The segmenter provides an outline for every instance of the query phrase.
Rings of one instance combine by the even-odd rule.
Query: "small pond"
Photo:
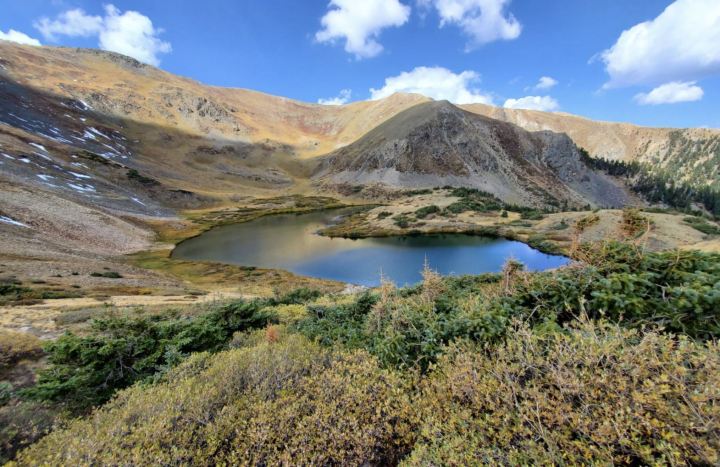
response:
[[[565,257],[545,254],[521,242],[488,237],[456,234],[359,239],[328,238],[315,234],[318,230],[337,221],[342,216],[353,212],[352,208],[300,214],[289,214],[268,216],[249,222],[218,227],[179,244],[171,255],[177,259],[210,261],[263,268],[284,269],[302,275],[340,281],[359,285],[374,286],[379,285],[381,273],[398,285],[414,284],[420,280],[420,273],[427,258],[430,267],[445,275],[461,275],[500,271],[507,259],[513,258],[525,264],[529,270],[544,270],[561,266],[570,261]]]

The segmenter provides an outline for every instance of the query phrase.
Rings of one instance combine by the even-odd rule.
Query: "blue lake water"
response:
[[[319,212],[268,216],[249,222],[218,227],[179,244],[171,254],[175,259],[201,260],[264,268],[284,269],[302,275],[335,280],[359,285],[374,286],[379,285],[381,274],[399,285],[413,284],[421,280],[420,273],[426,260],[433,269],[444,275],[460,275],[499,271],[508,259],[513,258],[525,264],[528,270],[542,270],[554,268],[567,264],[568,258],[543,253],[521,242],[488,237],[457,234],[359,239],[326,238],[315,233],[351,210],[331,210]]]

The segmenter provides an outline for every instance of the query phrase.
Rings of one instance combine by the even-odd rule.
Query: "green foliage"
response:
[[[584,245],[577,254],[590,264],[586,267],[565,268],[551,273],[538,273],[530,276],[528,281],[519,284],[512,295],[500,299],[497,305],[514,316],[532,319],[536,323],[547,321],[563,324],[586,312],[592,318],[604,318],[635,327],[651,325],[661,327],[668,331],[702,339],[716,338],[720,336],[720,316],[717,312],[720,307],[720,255],[703,253],[695,250],[684,250],[656,253],[644,253],[627,244],[611,243]]]
[[[621,228],[622,232],[630,238],[636,238],[649,230],[653,222],[648,218],[642,215],[638,209],[632,208],[626,208],[622,210]]]
[[[530,220],[541,220],[545,217],[543,213],[539,211],[535,210],[523,210],[521,213],[521,219]]]
[[[702,217],[693,216],[691,217],[687,217],[683,219],[686,224],[703,233],[709,235],[720,235],[720,228],[716,224],[712,224]]]
[[[720,351],[716,343],[702,344],[652,332],[643,334],[602,323],[584,321],[559,333],[533,332],[526,326],[508,326],[507,339],[492,346],[477,347],[468,343],[449,346],[425,376],[384,368],[366,352],[324,348],[291,333],[278,341],[260,340],[252,346],[213,354],[196,353],[150,386],[137,385],[121,392],[116,399],[84,418],[74,419],[18,455],[19,465],[465,465],[472,464],[501,465],[557,464],[714,465],[719,462],[720,444],[716,435],[720,427]],[[446,288],[476,287],[496,283],[496,276],[483,281],[463,280]],[[410,296],[418,297],[429,291],[416,288]]]
[[[591,157],[584,149],[580,149],[581,156],[588,166],[618,177],[624,177],[632,190],[646,198],[650,203],[661,203],[690,212],[694,203],[700,204],[711,213],[716,216],[720,216],[720,191],[715,187],[707,185],[695,185],[678,181],[677,173],[670,170],[661,169],[636,162],[628,162]]]
[[[588,228],[600,222],[600,216],[594,212],[581,218],[576,221],[575,225],[575,229],[579,232],[583,232]]]
[[[51,365],[31,393],[43,399],[59,400],[76,409],[107,400],[117,388],[131,386],[102,408],[55,431],[19,456],[20,464],[260,464],[382,465],[549,464],[718,464],[720,448],[720,354],[716,340],[720,334],[720,255],[688,250],[648,253],[628,244],[611,242],[581,245],[575,253],[583,262],[551,272],[529,273],[518,262],[509,262],[500,274],[443,278],[426,267],[421,285],[399,289],[389,283],[355,297],[323,296],[307,288],[270,299],[233,302],[191,319],[116,318],[97,321],[87,337],[65,335],[48,347]],[[225,351],[231,339],[236,349]]]
[[[379,213],[378,213],[376,217],[378,220],[384,219],[392,215],[392,213],[388,211],[383,211]]]
[[[401,228],[407,228],[412,220],[411,218],[404,214],[398,214],[393,217],[394,223],[397,226]]]
[[[74,410],[81,410],[107,401],[117,390],[131,385],[139,381],[146,381],[182,360],[190,352],[217,351],[223,348],[235,332],[265,326],[274,316],[261,310],[269,303],[258,300],[253,301],[239,301],[219,306],[207,314],[193,319],[165,319],[154,317],[113,317],[95,320],[90,335],[80,336],[68,333],[45,345],[50,367],[40,373],[38,385],[25,391],[26,395],[36,399],[62,402]]]
[[[421,286],[407,290],[398,290],[384,286],[380,296],[366,294],[355,304],[310,308],[309,317],[299,323],[298,330],[310,338],[326,345],[339,344],[353,348],[366,348],[384,364],[404,368],[427,368],[443,351],[444,345],[459,339],[483,343],[496,342],[503,337],[512,319],[523,319],[535,326],[556,328],[585,313],[595,319],[604,318],[633,327],[654,326],[700,339],[720,337],[720,255],[687,250],[662,253],[643,253],[629,245],[618,243],[584,245],[577,253],[589,264],[542,273],[515,272],[505,277],[501,285],[497,275],[481,276],[476,280],[439,279],[429,274]]]
[[[91,333],[83,336],[67,333],[46,345],[50,367],[41,372],[37,385],[23,392],[33,399],[61,402],[71,409],[80,411],[106,401],[119,389],[127,387],[139,381],[150,381],[180,362],[190,353],[207,351],[216,352],[224,348],[237,332],[260,328],[285,318],[275,307],[303,304],[320,296],[320,291],[304,288],[300,288],[269,299],[241,300],[215,306],[207,313],[196,318],[170,319],[163,316],[141,317],[113,316],[93,321]]]
[[[55,286],[49,287],[25,287],[22,282],[12,277],[9,278],[0,278],[0,306],[15,304],[33,304],[45,299],[62,298],[75,298],[83,296],[81,292],[74,290],[67,290],[59,288]],[[45,284],[45,281],[33,281],[33,284]]]
[[[415,211],[415,215],[417,219],[424,219],[430,215],[433,214],[440,212],[440,208],[438,206],[434,205],[431,205],[423,207]]]
[[[129,169],[126,174],[128,179],[146,186],[155,186],[161,184],[157,180],[143,175],[139,173],[136,169]]]
[[[93,272],[89,275],[92,277],[99,277],[115,279],[122,278],[123,276],[119,273],[115,271],[106,271],[102,272]]]

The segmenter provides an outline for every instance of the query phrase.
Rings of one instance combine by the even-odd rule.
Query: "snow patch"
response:
[[[54,176],[45,174],[37,174],[37,177],[46,182],[47,182],[50,180],[55,178]]]
[[[96,192],[95,188],[91,185],[79,185],[71,183],[67,183],[68,186],[76,191],[85,193],[88,192]]]
[[[30,141],[29,145],[37,148],[38,149],[47,153],[48,152],[46,148],[42,145],[37,143],[31,142]]]
[[[0,222],[1,222],[12,225],[17,226],[28,228],[30,228],[25,224],[23,223],[13,219],[7,216],[1,215],[0,216]]]
[[[143,205],[141,206],[145,206],[147,205],[138,199],[134,197],[131,197],[132,200],[137,203]]]
[[[68,172],[77,178],[82,179],[91,179],[92,177],[87,175],[75,172],[70,171]]]

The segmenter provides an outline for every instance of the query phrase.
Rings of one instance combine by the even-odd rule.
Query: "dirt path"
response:
[[[100,300],[92,298],[77,298],[48,300],[40,304],[24,306],[10,306],[0,307],[0,329],[29,332],[43,338],[52,338],[62,331],[57,325],[55,318],[63,312],[87,308],[116,307],[120,308],[137,306],[152,307],[173,306],[199,304],[223,300],[239,298],[251,298],[246,295],[234,292],[216,292],[201,296],[184,295],[166,296],[135,295],[121,296],[115,296]]]

